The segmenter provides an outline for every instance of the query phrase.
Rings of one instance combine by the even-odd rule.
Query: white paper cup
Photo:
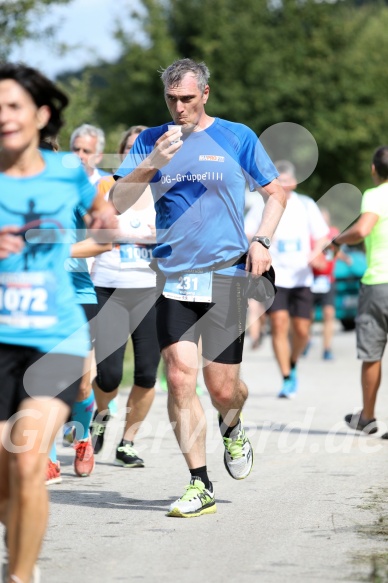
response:
[[[181,140],[180,139],[182,135],[182,132],[180,127],[181,126],[173,124],[175,125],[168,125],[168,130],[175,130],[176,134],[170,136],[170,140],[171,144],[174,144]]]

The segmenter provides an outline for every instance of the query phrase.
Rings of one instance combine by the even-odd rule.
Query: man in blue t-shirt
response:
[[[208,116],[205,109],[210,90],[208,83],[209,71],[205,64],[182,58],[162,72],[166,102],[174,124],[147,129],[140,134],[131,151],[114,176],[119,180],[111,192],[111,198],[120,213],[135,203],[147,186],[151,185],[156,211],[157,245],[153,252],[158,279],[157,324],[159,344],[166,366],[169,392],[168,403],[169,417],[191,474],[191,482],[184,495],[170,506],[168,516],[191,517],[216,511],[214,491],[207,473],[206,460],[206,419],[196,391],[198,341],[202,339],[203,374],[213,404],[218,411],[220,428],[225,446],[224,465],[233,479],[244,479],[250,473],[253,462],[253,451],[241,422],[241,411],[248,394],[247,387],[238,376],[242,357],[247,301],[244,295],[247,271],[258,277],[272,266],[269,250],[272,237],[286,204],[286,195],[276,179],[278,173],[255,134],[247,126]],[[243,216],[246,184],[252,191],[261,189],[268,199],[260,226],[250,245],[245,237]]]

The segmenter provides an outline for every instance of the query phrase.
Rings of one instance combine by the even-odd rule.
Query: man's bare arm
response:
[[[109,199],[113,204],[119,214],[123,213],[136,203],[144,192],[154,176],[155,176],[158,170],[157,168],[144,168],[140,165],[125,177],[121,178],[114,184],[109,193]],[[147,158],[144,162],[148,160]]]
[[[276,179],[263,188],[266,202],[261,222],[257,232],[255,236],[266,236],[270,238],[273,236],[286,206],[287,196],[283,188]],[[270,252],[260,243],[255,242],[250,244],[248,255],[246,269],[255,275],[260,275],[269,269],[272,262]]]
[[[336,236],[334,240],[337,245],[347,244],[354,245],[359,243],[371,232],[373,228],[376,224],[379,219],[379,215],[371,212],[364,212],[354,224],[343,232],[343,233]]]
[[[276,179],[262,188],[267,196],[267,200],[265,205],[261,223],[257,232],[256,235],[259,236],[265,235],[271,238],[274,234],[286,206],[287,197],[286,193],[280,184]]]
[[[135,169],[126,176],[118,180],[115,185],[111,188],[109,197],[119,214],[123,213],[131,207],[138,200],[159,170],[166,165],[167,165],[183,144],[182,140],[172,140],[180,130],[178,125],[177,130],[170,130],[164,133],[156,142],[153,150]]]

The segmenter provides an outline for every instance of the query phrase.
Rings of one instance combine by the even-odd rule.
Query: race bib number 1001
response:
[[[18,328],[33,328],[40,329],[49,327],[53,325],[57,322],[57,315],[55,298],[56,292],[56,281],[54,275],[48,272],[23,272],[19,273],[0,273],[0,324]]]
[[[165,283],[163,294],[166,298],[175,299],[182,301],[201,302],[210,303],[212,300],[212,288],[213,272],[207,272],[203,273],[185,273],[175,276],[169,276]]]
[[[126,269],[145,268],[149,267],[149,264],[152,259],[152,251],[156,245],[123,244],[120,244],[120,265],[121,269]]]

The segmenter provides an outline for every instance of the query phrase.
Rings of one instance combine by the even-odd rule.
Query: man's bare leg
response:
[[[289,336],[290,328],[290,318],[288,312],[285,310],[280,310],[270,314],[272,334],[272,342],[274,351],[282,376],[286,377],[290,375],[290,371],[291,353]]]
[[[375,418],[375,405],[378,391],[381,381],[381,361],[367,362],[362,363],[361,377],[363,396],[363,405],[362,416],[365,420],[369,420]]]
[[[332,345],[332,341],[334,333],[335,319],[335,310],[334,306],[328,305],[323,307],[323,351],[331,351]]]
[[[311,325],[311,321],[309,318],[293,317],[292,320],[292,342],[291,357],[291,362],[297,363],[305,348],[309,340],[310,329]]]
[[[227,364],[205,361],[204,376],[213,404],[220,414],[219,422],[225,448],[224,457],[224,465],[230,476],[234,479],[245,479],[249,474],[253,465],[253,449],[245,433],[241,420],[241,412],[248,395],[248,390],[244,382],[239,378],[240,364]]]
[[[162,355],[165,363],[168,387],[168,414],[181,450],[190,469],[206,466],[206,453],[205,449],[206,435],[206,418],[200,401],[196,393],[196,385],[198,366],[197,346],[194,342],[182,341],[173,344],[162,350]]]
[[[248,396],[248,390],[245,384],[239,377],[240,364],[225,364],[214,362],[210,362],[205,360],[203,372],[205,382],[212,400],[213,406],[218,410],[226,426],[234,427],[238,422],[242,408]]]

